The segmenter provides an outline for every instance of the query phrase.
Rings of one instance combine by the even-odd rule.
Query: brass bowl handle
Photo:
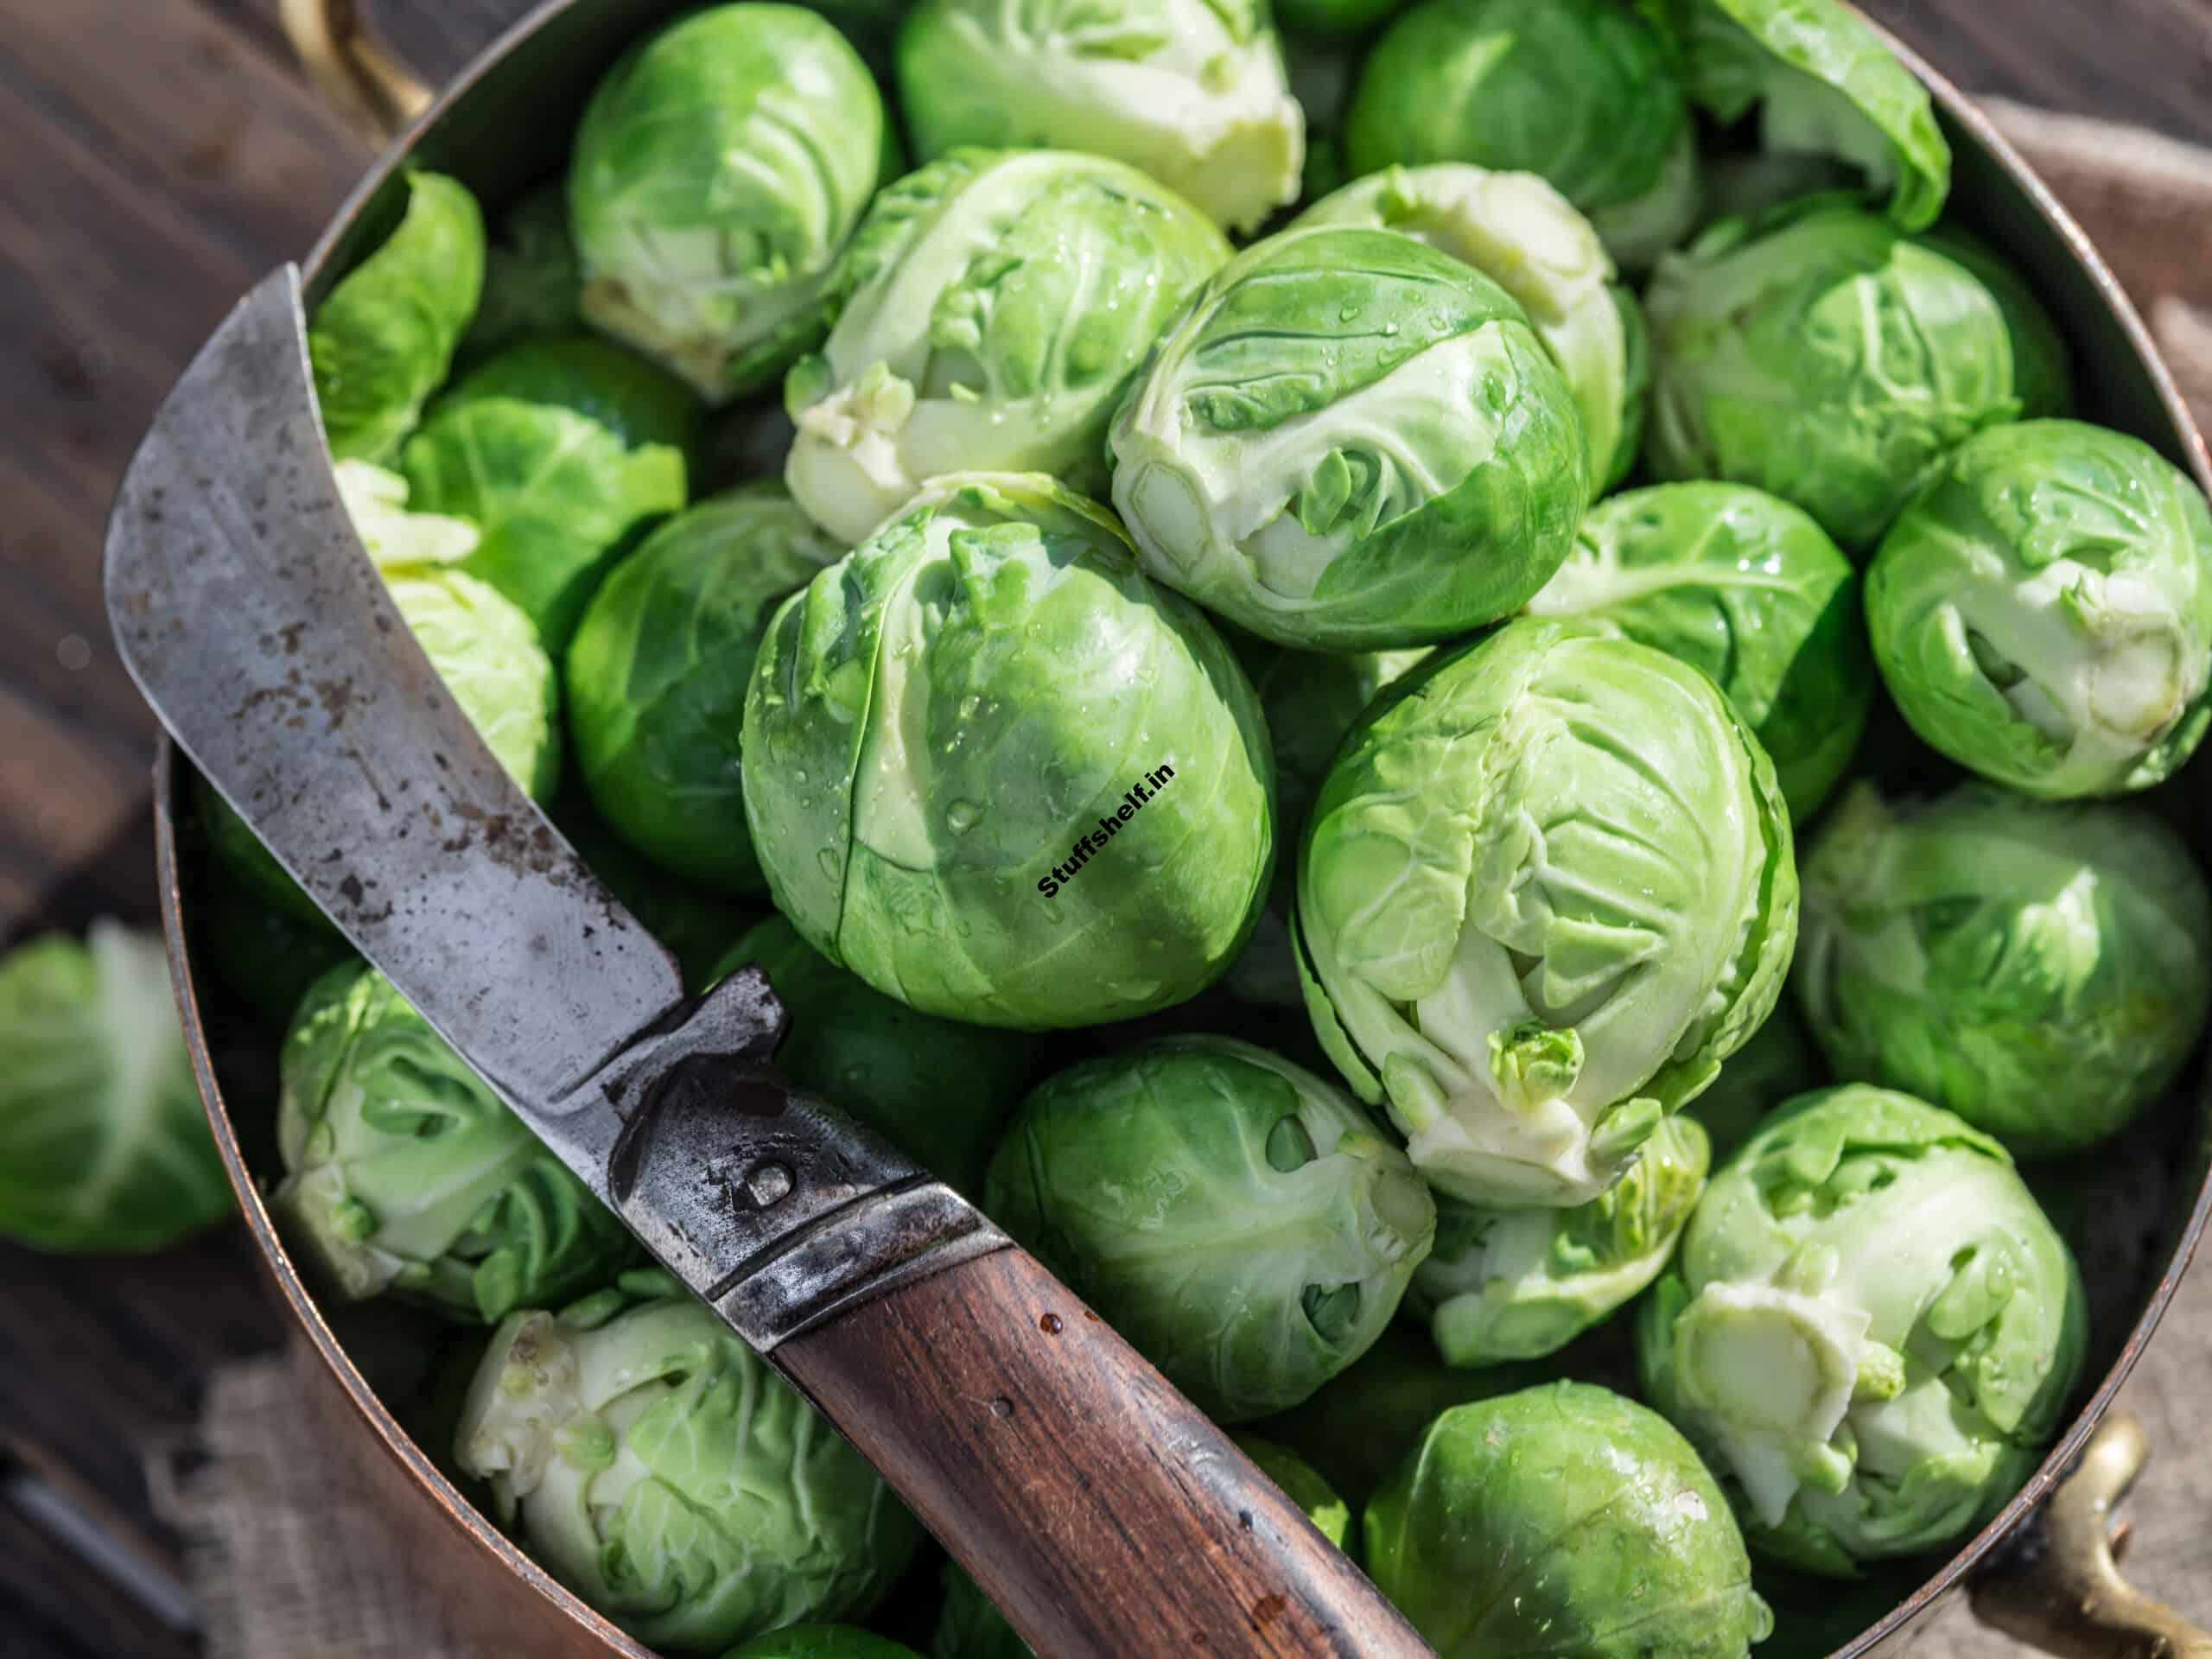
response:
[[[2094,1433],[2077,1466],[2055,1488],[2037,1533],[1976,1583],[1971,1594],[1974,1611],[1984,1622],[2061,1659],[2212,1659],[2212,1635],[2129,1585],[2117,1565],[2127,1541],[2125,1529],[2114,1529],[2113,1512],[2150,1457],[2148,1437],[2133,1416],[2114,1412]]]
[[[327,105],[348,127],[379,150],[397,138],[432,101],[434,91],[377,41],[362,19],[358,0],[281,0],[282,23],[305,70]]]

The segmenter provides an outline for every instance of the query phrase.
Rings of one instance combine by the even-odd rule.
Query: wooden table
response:
[[[108,644],[99,600],[99,530],[121,466],[165,390],[232,299],[278,260],[302,253],[368,158],[300,85],[275,21],[276,0],[10,0],[0,40],[0,941],[37,925],[75,925],[99,911],[148,915],[151,881],[144,813],[152,727]],[[220,1360],[273,1345],[279,1335],[240,1237],[224,1235],[166,1258],[134,1263],[51,1262],[0,1248],[0,1655],[8,1659],[163,1659],[193,1651],[192,1638],[124,1595],[60,1537],[50,1515],[54,1494],[172,1576],[175,1547],[150,1512],[141,1470],[144,1447],[192,1420],[200,1378]],[[2212,143],[2212,0],[1868,0],[1869,9],[1969,89],[2146,124]],[[386,0],[376,12],[391,41],[432,79],[448,73],[525,6],[522,0]]]

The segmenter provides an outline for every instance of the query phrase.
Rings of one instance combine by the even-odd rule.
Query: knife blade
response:
[[[738,976],[703,1000],[686,999],[674,960],[614,899],[493,755],[429,662],[366,556],[340,497],[316,411],[297,271],[287,266],[249,294],[179,382],[132,462],[111,520],[105,577],[111,614],[125,664],[187,755],[357,949],[695,1293],[719,1304],[763,1352],[882,1275],[936,1264],[944,1253],[1003,1247],[1003,1236],[912,1162],[821,1103],[794,1096],[763,1068],[781,1032],[782,1014],[759,974]],[[861,1242],[804,1243],[805,1227],[837,1214]]]

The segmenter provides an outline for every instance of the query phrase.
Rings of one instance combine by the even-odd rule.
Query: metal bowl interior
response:
[[[320,1303],[288,1252],[259,1195],[274,1162],[267,1126],[276,1033],[253,1024],[201,968],[187,769],[165,742],[156,779],[163,912],[192,1053],[215,1134],[247,1219],[282,1297],[345,1410],[365,1433],[340,1430],[385,1505],[410,1531],[461,1618],[505,1649],[524,1636],[531,1651],[550,1655],[652,1656],[557,1584],[484,1516],[442,1465],[444,1448],[417,1436],[379,1394],[378,1316]],[[2093,1290],[2092,1360],[2068,1431],[2003,1513],[1951,1556],[1903,1562],[1851,1586],[1773,1583],[1781,1629],[1764,1653],[1834,1653],[1852,1659],[1890,1641],[2024,1523],[2079,1452],[2164,1314],[2212,1207],[2212,1080],[2202,1056],[2183,1084],[2093,1167],[2031,1172],[2047,1205],[2075,1241]],[[305,276],[309,306],[385,235],[398,214],[404,168],[418,165],[454,174],[493,207],[558,175],[567,137],[593,84],[630,41],[683,7],[678,0],[552,0],[512,31],[460,79],[368,177],[310,257]],[[2147,440],[2212,491],[2212,462],[2139,318],[2082,232],[1985,118],[1914,54],[1900,53],[1934,91],[1955,153],[1955,216],[2005,252],[2027,276],[2064,327],[2074,352],[2084,416]],[[2170,793],[2199,833],[2212,818],[2212,754]]]

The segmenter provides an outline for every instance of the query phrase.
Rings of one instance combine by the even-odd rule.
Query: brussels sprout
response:
[[[1828,1073],[1790,1001],[1785,1000],[1751,1039],[1725,1063],[1715,1083],[1684,1109],[1707,1130],[1716,1166],[1751,1138],[1777,1106],[1828,1083]],[[1809,917],[1800,934],[1809,931]]]
[[[1952,158],[1927,91],[1861,16],[1840,0],[1643,0],[1668,18],[1681,43],[1692,98],[1725,123],[1735,123],[1758,105],[1762,145],[1769,153],[1836,157],[1861,173],[1873,189],[1887,193],[1889,215],[1906,231],[1924,230],[1938,219],[1948,194]]]
[[[779,486],[754,484],[702,504],[667,521],[616,568],[592,600],[568,652],[570,724],[579,765],[601,812],[619,833],[646,855],[690,878],[741,893],[763,883],[744,822],[741,734],[747,688],[773,609],[845,550],[820,532]]]
[[[602,1280],[634,1254],[630,1235],[379,973],[351,961],[318,979],[300,1006],[281,1049],[278,1146],[286,1173],[272,1205],[289,1237],[321,1266],[348,1300],[390,1293],[456,1317],[493,1323],[517,1307],[573,1294]]]
[[[1700,1123],[1681,1114],[1662,1122],[1619,1183],[1590,1203],[1570,1209],[1533,1207],[1503,1209],[1440,1204],[1436,1248],[1415,1273],[1408,1304],[1427,1315],[1439,1350],[1450,1364],[1470,1368],[1547,1357],[1610,1315],[1647,1287],[1665,1267],[1702,1191],[1710,1159],[1709,1142]]]
[[[36,938],[0,957],[0,1236],[48,1252],[119,1254],[163,1250],[232,1213],[231,1189],[207,1126],[177,1017],[162,940],[104,920],[94,924],[83,944],[59,934]]]
[[[1197,294],[1126,395],[1110,431],[1115,502],[1154,575],[1256,634],[1287,645],[1344,651],[1404,647],[1452,638],[1519,608],[1560,566],[1590,494],[1588,442],[1569,387],[1510,296],[1470,265],[1407,237],[1359,227],[1325,226],[1281,233],[1243,251]]]
[[[1338,223],[1395,230],[1460,259],[1502,286],[1519,304],[1566,378],[1583,419],[1590,448],[1592,477],[1604,484],[1616,481],[1633,467],[1643,416],[1632,406],[1647,389],[1631,385],[1631,333],[1642,321],[1633,295],[1612,283],[1613,264],[1588,221],[1546,181],[1534,174],[1493,173],[1465,164],[1443,163],[1414,168],[1395,167],[1352,183],[1308,208],[1294,226]]]
[[[722,1659],[921,1659],[911,1648],[850,1625],[808,1624],[789,1627],[753,1638],[724,1656]]]
[[[476,367],[455,385],[449,396],[459,401],[498,398],[565,408],[605,429],[632,450],[660,445],[689,456],[699,442],[706,410],[683,383],[621,346],[590,334],[569,332],[527,337],[512,344]]]
[[[685,505],[687,467],[683,450],[640,434],[668,430],[674,408],[658,393],[666,389],[627,356],[579,337],[517,346],[487,362],[439,402],[403,451],[402,464],[418,509],[467,519],[482,535],[465,569],[522,607],[550,651],[564,652],[587,602],[611,564],[647,523]]]
[[[464,359],[479,359],[533,335],[569,334],[582,324],[581,307],[582,274],[570,231],[564,187],[552,184],[531,194],[506,213],[487,251],[480,302],[460,351]]]
[[[1356,728],[1323,789],[1301,856],[1294,937],[1316,1032],[1361,1099],[1386,1104],[1429,1183],[1465,1203],[1496,1206],[1586,1205],[1618,1180],[1664,1116],[1699,1094],[1776,1004],[1796,933],[1797,883],[1789,828],[1770,762],[1707,677],[1661,652],[1573,624],[1527,619],[1426,664]]]
[[[905,512],[785,604],[772,623],[747,697],[743,734],[747,823],[777,905],[817,950],[913,1008],[979,1024],[1035,1028],[1123,1020],[1186,1000],[1221,975],[1251,930],[1274,860],[1271,762],[1255,696],[1227,647],[1198,613],[1145,578],[1111,516],[1041,476],[971,474],[939,479]]]
[[[1510,1653],[1541,1659],[1733,1659],[1772,1632],[1772,1613],[1753,1588],[1745,1545],[1719,1491],[1688,1443],[1656,1414],[1600,1387],[1566,1381],[1445,1412],[1365,1511],[1366,1567],[1377,1585],[1445,1659]]]
[[[600,1293],[562,1313],[517,1312],[497,1330],[472,1384],[454,1453],[463,1471],[488,1482],[502,1519],[518,1522],[531,1552],[588,1602],[653,1648],[708,1654],[793,1624],[863,1616],[920,1542],[920,1528],[862,1459],[807,1402],[704,1306],[685,1297],[664,1274],[625,1274],[621,1290]]]
[[[1655,395],[1645,458],[1661,479],[1721,478],[1750,484],[1801,505],[1849,551],[1869,550],[1944,455],[1979,430],[2023,416],[2063,413],[2069,398],[2065,350],[2053,324],[2018,279],[1980,248],[1947,235],[1907,235],[1883,216],[1829,196],[1800,202],[1758,224],[1726,220],[1661,266],[1645,299],[1654,338]]]
[[[1280,838],[1286,849],[1298,844],[1308,814],[1344,738],[1379,692],[1426,659],[1428,649],[1345,655],[1291,651],[1258,641],[1241,642],[1238,652],[1260,695],[1268,730],[1273,739],[1277,774],[1276,818]],[[1296,889],[1294,861],[1287,857],[1278,861],[1266,907],[1249,944],[1232,966],[1225,982],[1232,995],[1252,1004],[1302,1012],[1304,1001],[1287,925]]]
[[[485,276],[485,235],[480,210],[465,186],[432,172],[408,175],[404,215],[385,243],[337,283],[318,308],[308,334],[317,399],[334,457],[379,461],[390,456],[416,422],[428,398],[447,378],[455,350],[476,311]]]
[[[1246,234],[1298,195],[1304,140],[1302,111],[1288,92],[1283,63],[1264,0],[1049,0],[1022,7],[987,0],[921,0],[907,16],[898,45],[899,95],[921,160],[932,160],[957,147],[1044,148],[1091,153],[1128,162],[1185,198],[1217,223]]]
[[[817,340],[829,322],[820,286],[878,184],[887,134],[882,100],[864,63],[832,24],[811,10],[777,3],[718,4],[679,19],[629,53],[600,84],[577,132],[569,180],[569,203],[584,279],[581,308],[592,323],[664,364],[717,404],[768,383]]]
[[[1839,1075],[1905,1090],[1950,1109],[2023,1155],[2079,1150],[2120,1132],[2171,1084],[2212,1017],[2212,895],[2181,837],[2148,810],[2120,805],[2037,804],[1984,786],[1967,786],[1929,805],[1892,811],[1870,785],[1854,789],[1812,848],[1805,867],[1804,943],[1794,985],[1809,1026]]]
[[[863,538],[934,476],[969,470],[1048,472],[1077,492],[1102,493],[1107,481],[1102,444],[1116,398],[1183,298],[1230,257],[1226,241],[1196,210],[1135,169],[1102,158],[1050,151],[998,152],[956,149],[883,192],[864,219],[840,272],[843,307],[822,353],[801,360],[786,382],[785,400],[798,432],[785,472],[793,495],[817,521],[849,543]]]
[[[1320,37],[1344,37],[1362,35],[1388,20],[1402,7],[1406,0],[1282,0],[1274,10],[1284,29]]]
[[[339,493],[363,545],[383,575],[394,604],[447,688],[502,765],[533,798],[545,798],[557,784],[561,758],[557,675],[528,616],[494,589],[454,566],[471,556],[480,543],[474,527],[456,518],[410,511],[406,480],[366,463],[346,461],[337,467]],[[193,786],[202,827],[215,854],[256,897],[320,932],[330,932],[327,918],[283,869],[242,818],[196,773]]]
[[[1020,1093],[1033,1054],[1030,1039],[1014,1033],[964,1026],[913,1011],[829,962],[804,943],[786,918],[774,916],[749,931],[721,958],[711,977],[717,981],[750,964],[762,969],[790,1016],[790,1027],[776,1054],[779,1065],[791,1080],[837,1103],[963,1192],[979,1192],[985,1164]]]
[[[1205,1412],[1220,1422],[1240,1422],[1295,1405],[1367,1351],[1395,1313],[1414,1268],[1430,1249],[1435,1205],[1406,1159],[1335,1086],[1262,1050],[1226,1038],[1171,1039],[1069,1068],[1030,1095],[986,1175],[985,1208],[1001,1225],[1058,1268],[1068,1282]]]
[[[1984,776],[2041,798],[2063,798],[2138,791],[2163,781],[2187,761],[2212,725],[2212,508],[2189,477],[2139,440],[2077,423],[2051,420],[1993,429],[1958,448],[1897,520],[1868,571],[1866,606],[1880,671],[1905,719],[1929,745]]]
[[[1700,206],[1694,124],[1665,39],[1630,8],[1614,0],[1424,0],[1392,23],[1368,58],[1345,128],[1348,161],[1356,178],[1393,166],[1452,162],[1543,176],[1592,221],[1617,260],[1640,268],[1688,233]]]
[[[1809,516],[1788,503],[1751,489],[1726,484],[1684,484],[1640,490],[1601,503],[1585,521],[1574,552],[1529,608],[1539,615],[1578,616],[1677,658],[1712,677],[1770,756],[1794,821],[1805,823],[1828,798],[1860,743],[1877,687],[1856,575],[1846,556]]]
[[[1389,1328],[1364,1356],[1327,1382],[1303,1404],[1257,1425],[1269,1436],[1300,1452],[1357,1510],[1393,1472],[1440,1414],[1453,1407],[1509,1393],[1542,1379],[1542,1370],[1535,1366],[1505,1365],[1470,1371],[1449,1368],[1442,1363],[1430,1338],[1402,1319]]]
[[[1739,1504],[1753,1548],[1809,1572],[1847,1577],[1863,1562],[1927,1551],[1965,1535],[2009,1498],[2041,1455],[2083,1361],[2084,1290],[2072,1259],[1999,1145],[1950,1114],[1905,1096],[1855,1084],[1802,1097],[1781,1110],[1711,1182],[1671,1268],[1639,1310],[1638,1357],[1646,1395],[1698,1444]]]
[[[193,869],[191,910],[195,969],[212,973],[264,1027],[281,1030],[288,1024],[309,985],[353,953],[340,935],[318,912],[312,924],[286,906],[269,900],[259,886],[238,872],[230,861],[210,856]],[[228,814],[232,825],[268,862],[268,874],[283,874],[235,814]],[[206,797],[227,814],[213,793]]]
[[[1345,1502],[1313,1465],[1294,1451],[1248,1431],[1231,1436],[1236,1445],[1268,1479],[1283,1491],[1330,1543],[1344,1549],[1351,1529],[1351,1511]]]

